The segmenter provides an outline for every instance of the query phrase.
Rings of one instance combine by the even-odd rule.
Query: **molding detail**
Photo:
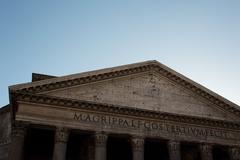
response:
[[[57,128],[55,132],[55,143],[59,143],[57,142],[62,143],[67,143],[69,135],[69,130],[66,128]]]

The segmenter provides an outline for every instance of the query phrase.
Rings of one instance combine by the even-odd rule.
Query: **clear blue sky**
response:
[[[8,103],[8,86],[19,83],[30,81],[32,72],[37,72],[55,75],[59,76],[69,74],[125,64],[154,59],[159,61],[219,94],[240,105],[240,76],[239,72],[240,66],[240,0],[167,0],[163,1],[159,0],[112,0],[108,1],[102,0],[64,0],[0,0],[0,7],[0,107]]]

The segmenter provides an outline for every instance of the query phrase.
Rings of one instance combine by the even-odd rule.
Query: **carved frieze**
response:
[[[130,118],[114,116],[106,115],[93,114],[83,113],[73,113],[73,119],[76,121],[84,123],[95,124],[100,126],[111,127],[116,128],[114,127],[125,128],[132,130],[137,130],[147,132],[156,133],[164,132],[171,135],[177,136],[181,136],[181,135],[194,137],[204,139],[212,138],[233,139],[232,135],[225,131],[201,127],[191,126],[178,124],[178,123],[172,124],[174,123],[167,123],[159,121],[145,120]]]

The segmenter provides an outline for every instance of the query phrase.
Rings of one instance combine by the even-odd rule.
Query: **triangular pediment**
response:
[[[33,94],[40,94],[67,99],[82,100],[90,101],[100,103],[105,103],[119,106],[123,106],[141,109],[170,113],[174,114],[192,116],[239,122],[240,120],[240,112],[238,106],[230,102],[187,78],[156,61],[150,61],[146,62],[123,66],[84,73],[61,77],[53,78],[10,87],[10,92],[25,92]]]
[[[64,98],[90,101],[94,102],[111,104],[136,108],[148,110],[178,114],[201,117],[217,119],[226,120],[236,120],[236,116],[223,110],[217,106],[211,103],[202,97],[187,89],[175,83],[155,72],[150,72],[146,73],[138,74],[135,75],[97,82],[68,88],[61,89],[54,91],[43,93],[51,96]]]

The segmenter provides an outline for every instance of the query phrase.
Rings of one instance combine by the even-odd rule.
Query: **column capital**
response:
[[[143,151],[144,149],[144,144],[145,138],[141,136],[132,136],[131,138],[131,142],[133,150],[136,151]]]
[[[105,146],[107,142],[107,137],[108,137],[106,133],[104,132],[96,132],[94,136],[95,136],[95,144],[98,146]]]
[[[15,137],[24,138],[26,134],[27,126],[28,128],[28,123],[21,121],[17,121],[13,124],[12,129],[12,134],[11,132],[12,137]]]
[[[229,148],[229,152],[231,159],[232,160],[240,160],[240,146],[234,146]]]
[[[212,160],[213,159],[212,152],[212,144],[204,143],[203,143],[199,145],[200,150],[202,159],[205,160]]]
[[[179,160],[181,159],[180,146],[180,142],[175,140],[169,140],[168,143],[168,147],[170,160]]]
[[[106,133],[102,132],[96,132],[94,136],[95,138],[95,160],[106,160],[106,153],[107,139],[108,137]]]
[[[69,135],[70,131],[69,129],[62,127],[57,127],[55,133],[55,142],[57,142],[66,143],[68,140]]]
[[[212,144],[205,143],[201,143],[203,144],[200,144],[200,147],[199,145],[201,152],[208,153],[210,152],[211,154],[212,150],[211,152],[212,148]]]
[[[22,160],[23,158],[24,141],[25,141],[26,130],[28,125],[29,124],[22,121],[15,121],[13,125],[12,124],[11,139],[11,144],[9,150],[9,160]]]
[[[168,147],[170,151],[179,151],[180,149],[180,142],[175,140],[169,140],[168,143]]]

